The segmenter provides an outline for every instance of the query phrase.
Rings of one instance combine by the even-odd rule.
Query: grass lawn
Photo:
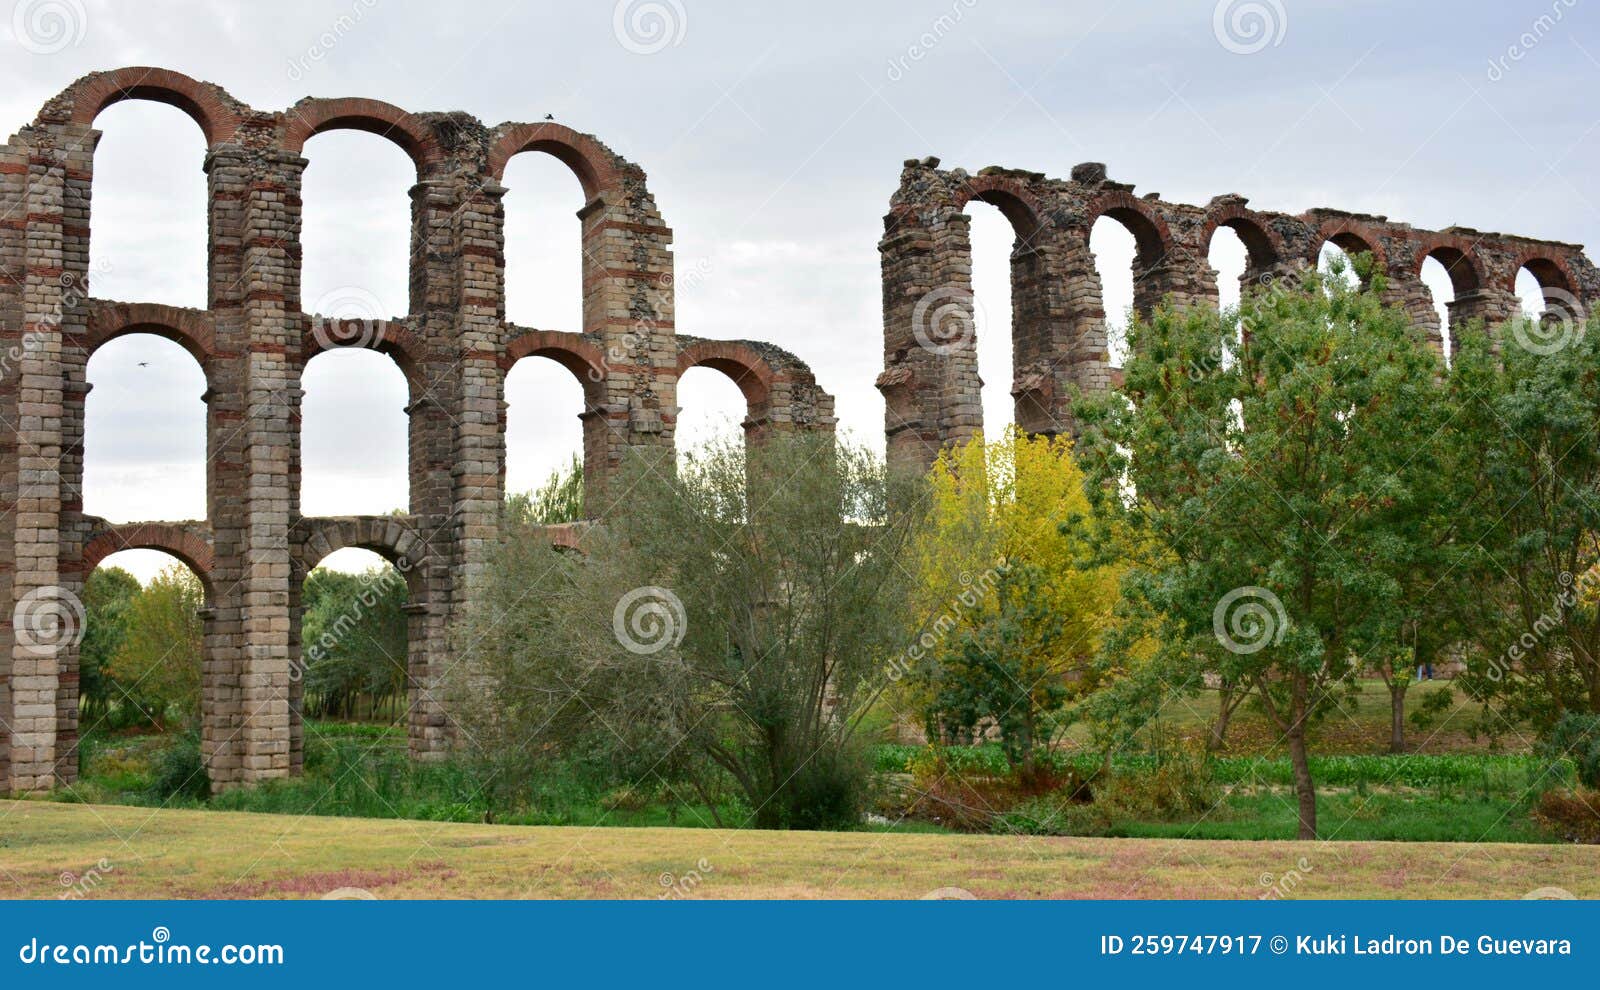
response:
[[[701,898],[916,898],[940,888],[959,887],[981,898],[1255,898],[1278,885],[1296,897],[1385,898],[1519,898],[1539,887],[1560,887],[1580,897],[1600,897],[1600,846],[1351,842],[1301,843],[857,833],[781,833],[701,829],[530,827],[275,815],[29,801],[0,801],[0,888],[11,898],[54,898],[75,890],[96,898],[306,898],[353,886],[383,898],[656,898],[665,894]]]

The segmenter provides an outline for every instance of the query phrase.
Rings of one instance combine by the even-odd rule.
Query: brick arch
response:
[[[133,333],[148,333],[176,342],[192,355],[208,375],[211,361],[215,354],[215,324],[210,312],[160,304],[111,302],[103,300],[89,300],[85,346],[88,356],[113,339]]]
[[[116,103],[132,99],[148,100],[173,106],[190,116],[202,130],[208,147],[227,142],[233,138],[248,109],[215,84],[202,82],[172,70],[150,67],[127,67],[88,75],[75,82],[47,106],[61,104],[66,105],[68,122],[90,125],[103,110]]]
[[[1532,246],[1517,252],[1509,269],[1508,281],[1503,286],[1506,290],[1515,292],[1515,283],[1518,272],[1526,267],[1544,290],[1555,290],[1575,296],[1578,290],[1578,282],[1564,258],[1539,246]]]
[[[371,350],[391,357],[404,375],[413,391],[423,383],[424,345],[402,319],[385,320],[380,327],[361,319],[329,319],[316,314],[302,314],[302,372],[313,358],[327,351],[349,349]],[[350,345],[328,346],[330,340],[350,340]]]
[[[620,191],[621,182],[615,163],[616,156],[594,137],[553,122],[522,123],[506,122],[496,127],[486,163],[488,174],[496,182],[503,181],[505,170],[511,158],[525,151],[536,151],[548,154],[566,164],[578,179],[586,197],[591,200],[608,191]]]
[[[364,98],[305,98],[284,112],[285,121],[281,143],[282,150],[301,155],[307,141],[315,135],[333,130],[359,130],[388,139],[402,149],[412,160],[420,177],[441,161],[443,154],[429,126],[415,115],[387,102]]]
[[[191,521],[167,523],[153,522],[114,525],[101,522],[84,545],[81,565],[82,576],[86,579],[101,562],[113,553],[133,549],[150,549],[167,553],[184,563],[201,581],[207,604],[214,602],[212,577],[215,561],[211,533],[204,523]]]
[[[1025,183],[1014,176],[999,174],[980,174],[964,180],[957,189],[955,206],[963,211],[972,200],[980,201],[995,206],[1009,221],[1017,237],[1027,243],[1033,243],[1045,225],[1043,219],[1047,212]]]
[[[524,357],[543,357],[553,360],[571,372],[583,388],[586,398],[594,399],[611,363],[598,343],[586,335],[563,331],[527,330],[507,325],[510,340],[499,362],[503,371],[509,372]]]
[[[1158,264],[1171,252],[1174,240],[1166,220],[1146,203],[1125,190],[1111,190],[1096,197],[1088,203],[1082,229],[1086,246],[1096,220],[1103,216],[1109,217],[1119,222],[1132,233],[1136,241],[1138,262],[1146,268]]]
[[[1386,271],[1388,263],[1387,253],[1377,231],[1358,221],[1346,219],[1333,219],[1324,222],[1318,226],[1310,247],[1309,264],[1314,268],[1317,264],[1324,243],[1332,243],[1350,255],[1366,252],[1372,254],[1377,271]]]
[[[311,570],[332,553],[342,549],[355,548],[372,551],[394,565],[406,580],[411,604],[423,604],[427,598],[426,572],[431,562],[428,543],[416,530],[411,518],[390,516],[304,517],[290,527],[290,555],[293,573],[292,584],[297,591]]]
[[[1477,254],[1475,244],[1465,238],[1439,235],[1422,239],[1418,245],[1410,267],[1412,274],[1419,276],[1427,259],[1431,257],[1442,264],[1450,278],[1454,295],[1458,299],[1469,293],[1479,291],[1486,283],[1482,263]]]
[[[741,342],[731,341],[698,340],[680,347],[676,372],[680,376],[693,367],[708,367],[723,373],[742,391],[752,415],[761,411],[769,401],[772,385],[776,377],[776,369],[754,348]]]
[[[1260,271],[1267,271],[1284,260],[1288,253],[1281,236],[1259,215],[1239,202],[1215,207],[1208,210],[1202,225],[1199,241],[1201,248],[1208,249],[1218,228],[1225,227],[1233,230],[1245,247],[1249,266]]]

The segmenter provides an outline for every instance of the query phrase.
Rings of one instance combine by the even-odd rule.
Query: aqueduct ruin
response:
[[[1520,311],[1514,282],[1523,268],[1538,280],[1550,308],[1580,320],[1600,295],[1600,273],[1576,245],[1454,227],[1432,232],[1380,217],[1319,208],[1297,215],[1251,210],[1241,195],[1219,195],[1204,207],[1165,202],[1155,193],[1135,197],[1132,186],[1110,180],[1100,163],[1079,164],[1065,181],[1033,172],[991,167],[972,174],[927,159],[906,161],[881,240],[884,324],[884,369],[877,382],[886,402],[886,434],[891,466],[925,469],[943,445],[966,440],[982,427],[981,386],[977,366],[967,205],[975,200],[992,204],[1007,218],[1016,236],[1011,254],[1013,376],[1010,384],[1017,426],[1034,433],[1056,434],[1072,429],[1069,408],[1072,391],[1110,388],[1118,374],[1110,361],[1101,283],[1090,249],[1090,231],[1102,216],[1118,221],[1134,236],[1133,308],[1146,315],[1166,297],[1178,305],[1218,302],[1217,273],[1208,262],[1209,245],[1218,228],[1231,227],[1245,247],[1247,262],[1241,281],[1247,286],[1315,266],[1324,243],[1352,253],[1369,252],[1386,276],[1386,294],[1440,345],[1441,323],[1420,273],[1428,257],[1442,262],[1454,289],[1448,312],[1451,327],[1459,330],[1475,320],[1495,328]]]
[[[586,515],[605,516],[609,481],[628,452],[672,450],[678,377],[694,366],[714,367],[735,381],[747,402],[746,437],[753,444],[776,431],[833,429],[833,402],[801,361],[769,343],[697,339],[675,333],[671,238],[639,169],[589,136],[550,122],[485,125],[465,113],[411,113],[372,99],[307,99],[282,112],[255,111],[216,87],[164,69],[130,68],[84,76],[55,98],[0,153],[0,603],[0,794],[41,790],[76,779],[79,706],[75,604],[88,574],[109,554],[134,547],[164,550],[193,568],[204,586],[203,751],[214,789],[293,774],[301,762],[299,604],[302,579],[325,556],[346,546],[373,550],[397,565],[409,588],[409,748],[419,759],[441,755],[452,730],[439,688],[452,659],[446,631],[498,539],[505,472],[505,374],[525,356],[553,358],[581,383]],[[1516,272],[1528,269],[1551,301],[1580,317],[1600,294],[1600,273],[1576,245],[1454,228],[1430,232],[1380,217],[1320,209],[1297,215],[1254,211],[1236,194],[1198,208],[1139,196],[1092,163],[1075,168],[1069,181],[995,167],[970,174],[929,159],[906,162],[882,238],[886,428],[890,464],[914,470],[982,426],[973,319],[967,204],[976,199],[999,207],[1017,234],[1011,257],[1015,421],[1034,433],[1070,431],[1070,392],[1114,385],[1100,284],[1089,245],[1090,228],[1104,215],[1135,235],[1134,308],[1218,301],[1207,247],[1219,227],[1234,229],[1249,255],[1244,283],[1314,265],[1323,243],[1372,253],[1387,275],[1387,293],[1438,341],[1441,328],[1419,270],[1429,257],[1442,262],[1454,287],[1450,325],[1499,324],[1517,312]],[[207,143],[208,303],[204,311],[89,295],[90,201],[98,113],[127,98],[175,105],[198,124]],[[198,360],[207,380],[207,519],[113,524],[81,510],[87,360],[101,344],[133,332],[173,339]],[[301,311],[300,194],[308,138],[333,129],[361,129],[394,141],[414,162],[409,313],[389,319],[352,321]],[[312,356],[341,345],[392,355],[409,383],[409,511],[398,516],[304,517],[299,510],[301,375]],[[505,321],[503,170],[515,154],[543,151],[569,166],[582,187],[583,326],[567,330],[521,328]],[[571,527],[551,527],[552,543],[572,543]]]
[[[686,369],[706,365],[731,377],[747,399],[746,440],[756,443],[774,431],[832,429],[833,403],[801,361],[769,343],[701,340],[675,333],[671,237],[639,169],[589,135],[550,122],[485,125],[466,113],[412,113],[369,99],[306,99],[281,112],[256,111],[217,87],[165,69],[140,67],[90,74],[66,88],[0,150],[0,422],[0,602],[0,794],[33,791],[76,780],[79,704],[75,606],[88,573],[108,554],[128,548],[159,548],[193,568],[205,588],[202,739],[213,788],[290,775],[301,761],[299,583],[322,558],[343,547],[369,548],[396,564],[409,586],[409,749],[420,759],[442,754],[452,733],[438,688],[452,660],[445,630],[498,535],[505,464],[505,374],[524,356],[551,357],[582,383],[586,515],[604,516],[609,478],[629,450],[671,450],[677,416],[676,383]],[[204,310],[92,298],[88,281],[96,116],[128,98],[164,102],[191,116],[204,134],[208,229],[208,303]],[[207,519],[113,524],[81,511],[87,360],[102,343],[135,332],[159,334],[188,349],[207,377]],[[301,188],[307,139],[333,129],[361,129],[392,140],[414,161],[409,313],[392,319],[351,321],[301,311]],[[409,510],[400,516],[313,518],[299,514],[301,374],[311,357],[334,345],[369,348],[391,354],[409,382]],[[502,178],[509,159],[524,152],[548,153],[571,168],[582,187],[582,327],[529,329],[506,322]]]

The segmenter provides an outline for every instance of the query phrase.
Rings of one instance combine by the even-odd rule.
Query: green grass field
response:
[[[749,830],[521,827],[0,801],[0,885],[11,898],[315,898],[343,888],[360,888],[380,898],[918,898],[943,888],[960,888],[979,898],[1257,898],[1267,894],[1300,898],[1520,898],[1540,888],[1559,887],[1579,897],[1600,897],[1600,846],[1348,842],[1239,842],[869,833],[758,832]]]

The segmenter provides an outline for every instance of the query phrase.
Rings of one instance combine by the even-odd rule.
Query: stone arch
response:
[[[1564,259],[1540,247],[1535,246],[1524,249],[1517,254],[1509,270],[1509,277],[1503,288],[1514,292],[1517,273],[1524,267],[1532,274],[1548,297],[1552,289],[1576,297],[1578,285],[1577,280]]]
[[[425,348],[405,319],[395,318],[383,321],[356,319],[329,318],[318,314],[302,314],[302,350],[301,373],[314,357],[328,351],[348,349],[372,350],[391,358],[405,375],[413,401],[424,384]]]
[[[694,340],[680,347],[676,371],[680,377],[692,367],[707,367],[719,371],[733,381],[745,397],[752,419],[757,415],[757,410],[766,411],[776,371],[753,347],[737,341]]]
[[[315,135],[333,130],[359,130],[385,138],[400,147],[414,163],[420,179],[444,158],[439,145],[426,121],[392,104],[367,98],[305,98],[284,112],[285,122],[281,143],[283,150],[302,155],[306,141]]]
[[[1201,247],[1208,247],[1218,228],[1227,227],[1235,233],[1245,248],[1248,257],[1245,279],[1272,271],[1287,257],[1288,252],[1281,237],[1262,217],[1239,202],[1211,206],[1203,223],[1199,240]]]
[[[608,191],[620,191],[621,185],[616,155],[592,136],[553,122],[522,123],[506,122],[495,128],[487,159],[487,175],[497,183],[503,181],[505,169],[511,158],[526,151],[538,151],[551,155],[568,166],[577,178],[588,200],[593,200]]]
[[[997,173],[987,174],[981,173],[966,179],[957,187],[955,202],[956,209],[964,210],[967,204],[975,200],[995,206],[1010,223],[1018,239],[1028,246],[1034,246],[1046,227],[1044,220],[1047,211],[1028,188],[1026,183],[1010,175]]]
[[[1310,253],[1307,260],[1312,268],[1316,267],[1324,243],[1331,243],[1352,256],[1361,253],[1369,253],[1374,257],[1374,271],[1388,271],[1388,259],[1382,240],[1374,230],[1358,221],[1347,219],[1334,219],[1326,221],[1319,226],[1310,246]]]
[[[210,312],[160,304],[112,302],[92,299],[89,303],[85,344],[85,359],[92,356],[101,346],[119,337],[136,333],[149,333],[172,341],[183,347],[197,362],[209,378],[212,361],[215,355],[215,322]]]
[[[176,71],[151,67],[127,67],[83,76],[48,104],[40,120],[55,118],[59,106],[67,122],[91,126],[99,113],[112,104],[131,99],[149,100],[174,106],[192,118],[200,128],[209,148],[232,140],[246,113],[245,107],[215,84],[201,82]]]
[[[1151,269],[1164,262],[1173,248],[1174,238],[1165,219],[1142,200],[1123,190],[1112,190],[1101,194],[1087,204],[1083,230],[1086,241],[1096,221],[1103,215],[1121,223],[1134,237],[1137,251],[1136,264],[1142,269]]]
[[[499,363],[503,372],[508,372],[524,357],[544,357],[553,360],[572,373],[584,390],[586,401],[595,401],[599,394],[599,387],[612,367],[598,343],[587,335],[564,331],[528,330],[508,325],[507,330],[509,341]]]
[[[1460,238],[1437,237],[1424,240],[1416,252],[1411,270],[1413,275],[1420,275],[1423,266],[1430,257],[1440,262],[1449,276],[1454,294],[1459,299],[1478,291],[1486,284],[1481,263],[1476,254],[1473,244]]]
[[[393,565],[407,585],[407,652],[406,663],[409,749],[414,758],[441,759],[448,744],[448,726],[438,679],[449,666],[444,655],[447,637],[443,603],[434,593],[436,565],[428,541],[419,531],[414,517],[392,516],[302,517],[289,528],[290,571],[288,589],[291,634],[289,647],[291,670],[302,671],[301,647],[302,591],[306,577],[317,564],[339,549],[356,548],[373,551]],[[303,764],[304,725],[302,721],[304,676],[291,677],[289,696],[289,765],[297,773]]]
[[[215,602],[213,582],[214,552],[210,530],[204,523],[193,521],[171,522],[148,522],[116,525],[95,519],[89,538],[85,541],[81,563],[81,575],[85,580],[106,557],[123,550],[148,549],[164,552],[184,563],[200,579],[208,606]]]

